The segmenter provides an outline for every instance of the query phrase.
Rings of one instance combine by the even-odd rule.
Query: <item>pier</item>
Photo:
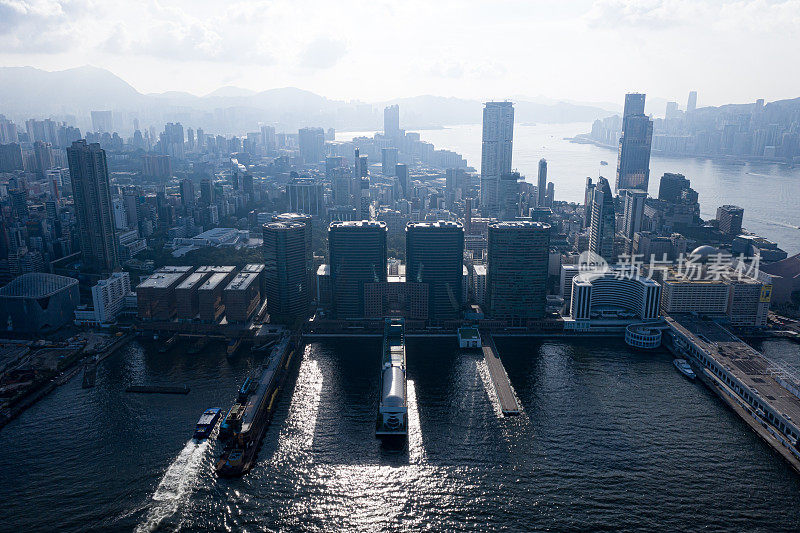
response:
[[[497,395],[503,415],[508,416],[515,416],[520,414],[520,406],[507,374],[498,356],[498,353],[493,339],[490,333],[482,332],[481,337],[482,349],[489,373]]]
[[[704,320],[691,316],[665,317],[672,336],[672,351],[679,356],[687,356],[693,363],[703,367],[700,378],[769,445],[786,460],[795,471],[800,472],[800,384],[797,376],[771,361],[721,326],[710,320]]]

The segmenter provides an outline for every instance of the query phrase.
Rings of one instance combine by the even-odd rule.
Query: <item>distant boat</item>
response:
[[[673,363],[676,368],[685,376],[690,379],[694,380],[696,376],[694,372],[688,362],[684,359],[674,359]]]
[[[600,163],[601,166],[608,166],[608,162],[603,160],[601,160]]]

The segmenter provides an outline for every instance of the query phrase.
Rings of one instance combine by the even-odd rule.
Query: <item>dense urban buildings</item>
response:
[[[614,260],[615,256],[614,243],[616,222],[615,218],[614,199],[609,183],[604,177],[600,177],[591,191],[590,205],[586,208],[591,210],[589,238],[589,250],[609,262]]]

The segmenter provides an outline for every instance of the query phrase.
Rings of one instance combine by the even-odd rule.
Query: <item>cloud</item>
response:
[[[614,28],[622,26],[633,27],[644,29],[662,29],[680,26],[691,20],[692,15],[696,13],[696,7],[702,3],[682,0],[596,0],[584,17],[590,27],[607,28]]]
[[[77,20],[89,5],[89,0],[0,0],[0,51],[15,53],[57,53],[70,49],[77,41],[78,32],[74,30]]]
[[[344,41],[325,36],[321,36],[309,43],[299,55],[299,66],[311,69],[327,69],[332,67],[343,57],[347,54],[347,46]]]

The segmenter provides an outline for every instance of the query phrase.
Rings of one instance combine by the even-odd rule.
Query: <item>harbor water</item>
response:
[[[133,342],[99,365],[94,389],[82,389],[79,377],[56,390],[0,431],[4,483],[0,485],[0,531],[305,530],[309,531],[378,530],[549,530],[792,531],[800,528],[800,478],[708,389],[679,375],[666,352],[640,353],[615,340],[569,342],[497,339],[497,348],[523,408],[520,417],[503,418],[480,352],[460,352],[454,339],[408,339],[409,444],[401,449],[384,448],[374,436],[381,340],[373,339],[310,343],[293,369],[253,471],[239,480],[216,479],[212,466],[221,449],[215,439],[198,443],[190,439],[197,419],[206,407],[229,407],[246,375],[260,363],[260,357],[243,350],[228,360],[224,345],[213,344],[194,356],[178,348],[161,354],[155,344]],[[123,392],[126,386],[137,383],[190,386],[189,395],[140,395]],[[800,346],[784,341],[765,341],[760,347],[767,354],[798,365]]]

